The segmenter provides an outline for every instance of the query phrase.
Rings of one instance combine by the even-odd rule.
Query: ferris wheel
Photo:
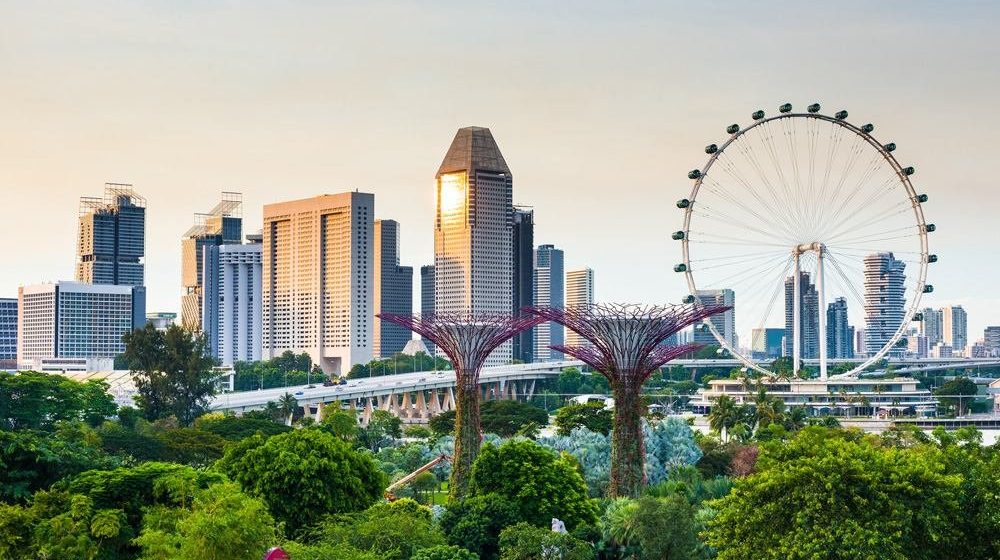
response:
[[[791,356],[795,373],[805,364],[818,364],[820,379],[827,379],[830,362],[855,365],[841,375],[853,376],[887,356],[902,354],[910,321],[921,319],[918,309],[922,294],[934,290],[926,281],[927,267],[938,259],[928,251],[928,234],[936,228],[924,219],[923,205],[929,198],[916,192],[911,181],[915,168],[899,164],[894,155],[896,144],[876,141],[873,124],[855,125],[847,121],[847,110],[830,116],[820,113],[820,104],[809,105],[806,112],[794,112],[791,104],[783,104],[773,117],[758,109],[746,129],[730,124],[724,142],[706,145],[707,163],[687,175],[695,182],[689,196],[676,203],[684,211],[683,228],[671,236],[682,244],[683,261],[673,269],[685,275],[689,292],[684,302],[693,302],[731,290],[736,300],[733,322],[723,327],[711,318],[695,328],[711,332],[719,344],[748,367],[770,376],[768,365],[776,350],[769,332],[781,334],[780,355]],[[865,329],[859,345],[854,341],[858,329]]]

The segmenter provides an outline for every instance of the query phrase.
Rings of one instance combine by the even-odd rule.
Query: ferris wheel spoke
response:
[[[837,276],[843,281],[842,288],[846,289],[849,295],[853,297],[854,303],[858,305],[858,308],[863,314],[865,305],[864,299],[858,290],[855,283],[851,282],[843,270],[837,257],[829,253],[826,256],[832,265]]]
[[[730,287],[728,284],[735,282],[737,280],[741,280],[745,277],[752,277],[765,271],[780,261],[780,257],[779,259],[764,261],[753,266],[747,267],[740,271],[728,276],[716,280],[707,285],[714,287]],[[696,273],[696,270],[692,270],[692,274]]]
[[[759,329],[764,329],[771,316],[773,308],[779,293],[783,292],[784,283],[784,279],[789,275],[792,264],[792,258],[789,254],[779,276],[780,281],[774,282],[774,286],[771,295],[765,308],[766,311],[760,315],[761,319],[757,327]]]
[[[836,226],[838,228],[834,233],[829,235],[831,239],[843,233],[848,232],[860,224],[873,223],[877,218],[880,222],[887,217],[886,214],[898,209],[906,211],[912,208],[912,203],[907,199],[898,202],[892,205],[887,208],[883,208],[875,203],[881,202],[885,195],[886,188],[882,188],[879,193],[841,223]],[[838,211],[838,214],[842,212],[851,200],[847,200]],[[885,185],[889,184],[888,180]]]
[[[702,263],[708,261],[714,263],[707,266],[700,266],[696,267],[692,266],[692,270],[704,271],[711,270],[733,266],[743,265],[749,263],[755,262],[760,260],[760,256],[751,256],[739,255],[741,256],[723,257],[713,257],[697,260],[688,260],[692,265]],[[717,261],[726,260],[727,262],[721,263]],[[774,254],[772,251],[766,254]]]
[[[724,213],[716,211],[715,209],[705,207],[710,211],[701,213],[701,217],[708,218],[712,218],[721,223],[730,226],[740,226],[760,234],[768,238],[780,241],[781,238],[772,233],[736,219]]]
[[[826,208],[835,207],[836,211],[826,212],[820,217],[820,224],[819,231],[823,234],[832,224],[837,224],[841,216],[849,203],[855,199],[864,190],[864,186],[879,169],[879,161],[882,157],[880,153],[876,153],[868,164],[865,171],[858,180],[849,194],[843,195],[843,188],[835,188],[828,199],[825,192],[820,195],[821,205]],[[838,206],[833,205],[839,202]]]
[[[848,150],[849,156],[846,164],[840,171],[840,176],[834,184],[832,188],[833,192],[838,192],[842,191],[844,186],[851,175],[862,151],[862,147],[859,145],[859,141],[856,136]],[[828,186],[825,183],[822,189],[822,195],[817,195],[817,202],[814,206],[815,212],[813,217],[816,224],[821,224],[824,210],[828,209],[827,201],[825,195]]]
[[[709,187],[713,192],[726,199],[749,214],[758,221],[775,229],[783,229],[787,231],[787,227],[779,221],[777,223],[772,219],[768,218],[754,210],[750,208],[716,181],[710,180],[711,184]]]
[[[735,245],[746,246],[756,246],[788,247],[788,243],[767,243],[756,241],[749,241],[745,238],[722,236],[715,234],[710,234],[705,232],[691,231],[689,237],[689,242],[691,243],[727,246]],[[708,239],[702,241],[703,237]]]
[[[761,182],[767,190],[774,203],[766,205],[777,215],[792,216],[795,215],[790,204],[790,198],[786,195],[780,195],[761,165],[752,145],[738,145],[737,149],[757,175]],[[735,170],[735,164],[731,168]],[[791,227],[786,225],[786,228]]]
[[[720,158],[717,162],[722,162],[721,168],[726,173],[744,188],[763,208],[764,213],[770,215],[777,216],[781,215],[758,193],[756,188],[738,172],[733,164],[728,158],[724,159]],[[710,177],[707,178],[721,190],[729,192],[722,184]],[[787,230],[787,226],[779,222],[777,225]],[[733,198],[738,201],[738,198]]]
[[[790,187],[783,171],[783,167],[779,162],[778,153],[773,140],[773,131],[771,130],[770,123],[765,123],[762,127],[765,132],[762,136],[764,140],[765,150],[771,160],[785,196],[789,199],[794,213],[789,216],[797,221],[797,227],[800,231],[805,228],[802,221],[803,211],[800,194]]]

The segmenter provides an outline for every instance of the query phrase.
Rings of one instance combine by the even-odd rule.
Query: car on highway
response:
[[[294,393],[295,396],[299,396],[304,395],[304,392],[302,391],[298,391]]]

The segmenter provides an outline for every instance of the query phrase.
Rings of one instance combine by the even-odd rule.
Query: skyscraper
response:
[[[984,345],[988,357],[1000,357],[1000,326],[987,326],[984,330]]]
[[[782,345],[785,333],[784,328],[753,328],[751,334],[751,355],[753,359],[763,360],[770,359],[776,359],[782,355]]]
[[[565,294],[565,306],[566,310],[577,308],[585,308],[594,304],[594,271],[589,268],[566,271]],[[567,329],[565,333],[566,346],[575,347],[590,344],[572,330]]]
[[[203,276],[203,311],[201,323],[211,352],[225,367],[240,361],[259,361],[262,355],[262,244],[260,235],[247,235],[248,244],[205,245],[204,249]]]
[[[0,298],[0,369],[12,369],[16,368],[17,362],[17,342],[18,320],[18,300],[15,298]]]
[[[905,313],[905,262],[895,259],[891,252],[872,253],[864,258],[864,284],[866,328],[865,351],[869,357],[886,345],[902,324]],[[901,357],[905,352],[905,346],[901,345],[890,349],[889,356]]]
[[[534,248],[533,225],[533,210],[515,207],[513,211],[512,244],[513,267],[512,274],[513,305],[512,313],[520,313],[522,308],[532,305],[534,300]],[[514,359],[524,363],[531,363],[535,357],[535,337],[536,329],[528,329],[519,333],[512,338],[512,351]]]
[[[510,313],[514,307],[512,238],[513,232],[512,175],[489,129],[477,126],[459,129],[436,175],[435,256],[435,309],[436,313],[469,312]],[[496,349],[486,363],[491,366],[508,363],[512,360],[512,348],[509,342]]]
[[[565,306],[565,291],[564,252],[549,244],[538,246],[534,256],[534,305],[541,307],[550,307],[561,308]],[[535,361],[562,360],[563,354],[550,349],[551,345],[562,345],[564,341],[564,328],[560,323],[548,322],[535,327]]]
[[[355,191],[344,193],[265,205],[263,215],[263,288],[262,357],[268,359],[278,356],[287,350],[307,353],[326,374],[345,374],[355,364],[370,362],[372,358],[374,195]]]
[[[182,281],[184,288],[182,299],[181,322],[184,327],[193,330],[201,330],[204,311],[203,271],[206,247],[217,247],[224,244],[240,244],[242,236],[242,194],[233,192],[223,192],[220,202],[208,213],[195,214],[195,224],[186,232],[182,241]]]
[[[711,323],[732,348],[738,349],[738,341],[735,326],[735,295],[733,290],[727,288],[716,290],[696,290],[695,297],[699,304],[706,305],[724,305],[733,307],[723,313],[717,314],[708,319]],[[694,328],[693,341],[698,344],[713,345],[720,344],[711,331],[706,328]]]
[[[942,335],[944,343],[952,347],[954,353],[961,355],[965,355],[965,350],[968,345],[967,324],[967,315],[965,310],[960,306],[952,306],[941,308],[942,324]]]
[[[79,229],[77,249],[78,260],[76,270],[76,279],[83,283],[140,286],[144,285],[145,211],[146,200],[136,193],[130,184],[106,183],[104,197],[80,197]]]
[[[395,220],[376,220],[374,226],[374,298],[373,302],[375,313],[390,313],[402,315],[413,314],[413,268],[409,266],[400,266],[400,226]],[[409,330],[397,324],[387,321],[383,321],[376,316],[374,320],[373,339],[373,355],[377,358],[387,358],[401,352],[412,336]]]
[[[425,316],[433,315],[435,310],[435,296],[434,265],[423,265],[420,270],[421,276],[420,292],[421,302],[420,313]],[[423,340],[430,356],[435,356],[436,347],[428,340]]]
[[[123,335],[145,324],[145,289],[140,286],[106,285],[62,281],[19,288],[18,308],[17,363],[24,367],[38,367],[42,359],[59,358],[112,359],[124,351]]]
[[[800,357],[804,359],[819,358],[819,307],[818,294],[808,272],[801,271],[800,276]],[[785,356],[793,356],[794,349],[794,276],[787,277],[784,284],[785,306]]]
[[[854,357],[854,328],[849,323],[847,300],[843,297],[839,297],[827,306],[826,331],[827,357],[831,359],[850,359]]]
[[[928,346],[932,347],[943,341],[942,322],[942,311],[930,308],[926,308],[921,311],[922,317],[920,324],[920,333],[927,337]]]

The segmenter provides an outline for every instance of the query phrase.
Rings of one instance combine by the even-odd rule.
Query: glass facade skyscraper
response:
[[[16,367],[17,349],[18,311],[18,300],[15,298],[0,298],[0,369],[12,369]]]
[[[724,312],[714,315],[708,319],[718,332],[734,350],[739,348],[735,324],[735,292],[729,288],[714,290],[697,290],[694,295],[699,304],[706,305],[726,305],[732,308]],[[718,341],[709,329],[694,328],[693,341],[698,344],[711,345],[719,345]]]
[[[435,312],[440,313],[511,313],[514,306],[513,279],[513,182],[511,173],[489,129],[480,127],[459,128],[436,175],[435,246]],[[506,342],[496,349],[486,361],[486,365],[499,365],[510,363],[513,356],[511,342]]]
[[[138,286],[144,285],[145,213],[146,200],[136,193],[130,184],[106,183],[104,197],[81,197],[80,204],[76,275],[77,280],[84,283]]]
[[[850,359],[854,357],[853,348],[854,344],[854,328],[849,323],[847,301],[845,297],[839,297],[827,307],[826,331],[827,357],[831,359]]]
[[[550,307],[561,308],[565,306],[565,287],[564,252],[550,244],[543,244],[536,249],[534,257],[534,305],[541,307]],[[560,360],[564,357],[562,353],[549,349],[553,345],[562,345],[564,341],[564,328],[561,324],[554,322],[547,322],[536,327],[534,331],[535,352],[534,361]]]
[[[905,313],[905,262],[896,259],[890,251],[867,255],[864,260],[865,333],[865,352],[869,357],[886,345],[902,324]],[[889,350],[889,356],[902,357],[907,349],[904,344]]]
[[[209,212],[195,215],[195,224],[186,232],[182,241],[182,282],[184,286],[184,293],[182,297],[181,322],[184,327],[193,330],[202,330],[202,320],[205,313],[203,284],[205,264],[205,251],[207,247],[217,247],[224,244],[240,244],[242,239],[242,194],[233,192],[223,192],[220,202]]]
[[[534,263],[533,210],[515,207],[513,213],[512,240],[513,269],[512,273],[513,281],[513,313],[520,313],[522,308],[533,305],[534,299]],[[512,351],[514,359],[526,363],[532,362],[535,358],[535,335],[536,329],[529,329],[519,333],[512,338]]]
[[[819,307],[818,294],[808,272],[800,272],[800,357],[804,359],[813,359],[819,357]],[[786,278],[784,285],[785,305],[785,341],[784,356],[793,356],[794,349],[794,275]]]
[[[396,220],[376,220],[374,226],[374,307],[375,311],[373,337],[373,357],[378,358],[387,358],[400,353],[412,337],[410,330],[389,321],[383,321],[377,317],[377,313],[390,313],[402,315],[413,314],[413,268],[409,266],[400,266],[400,226]]]

